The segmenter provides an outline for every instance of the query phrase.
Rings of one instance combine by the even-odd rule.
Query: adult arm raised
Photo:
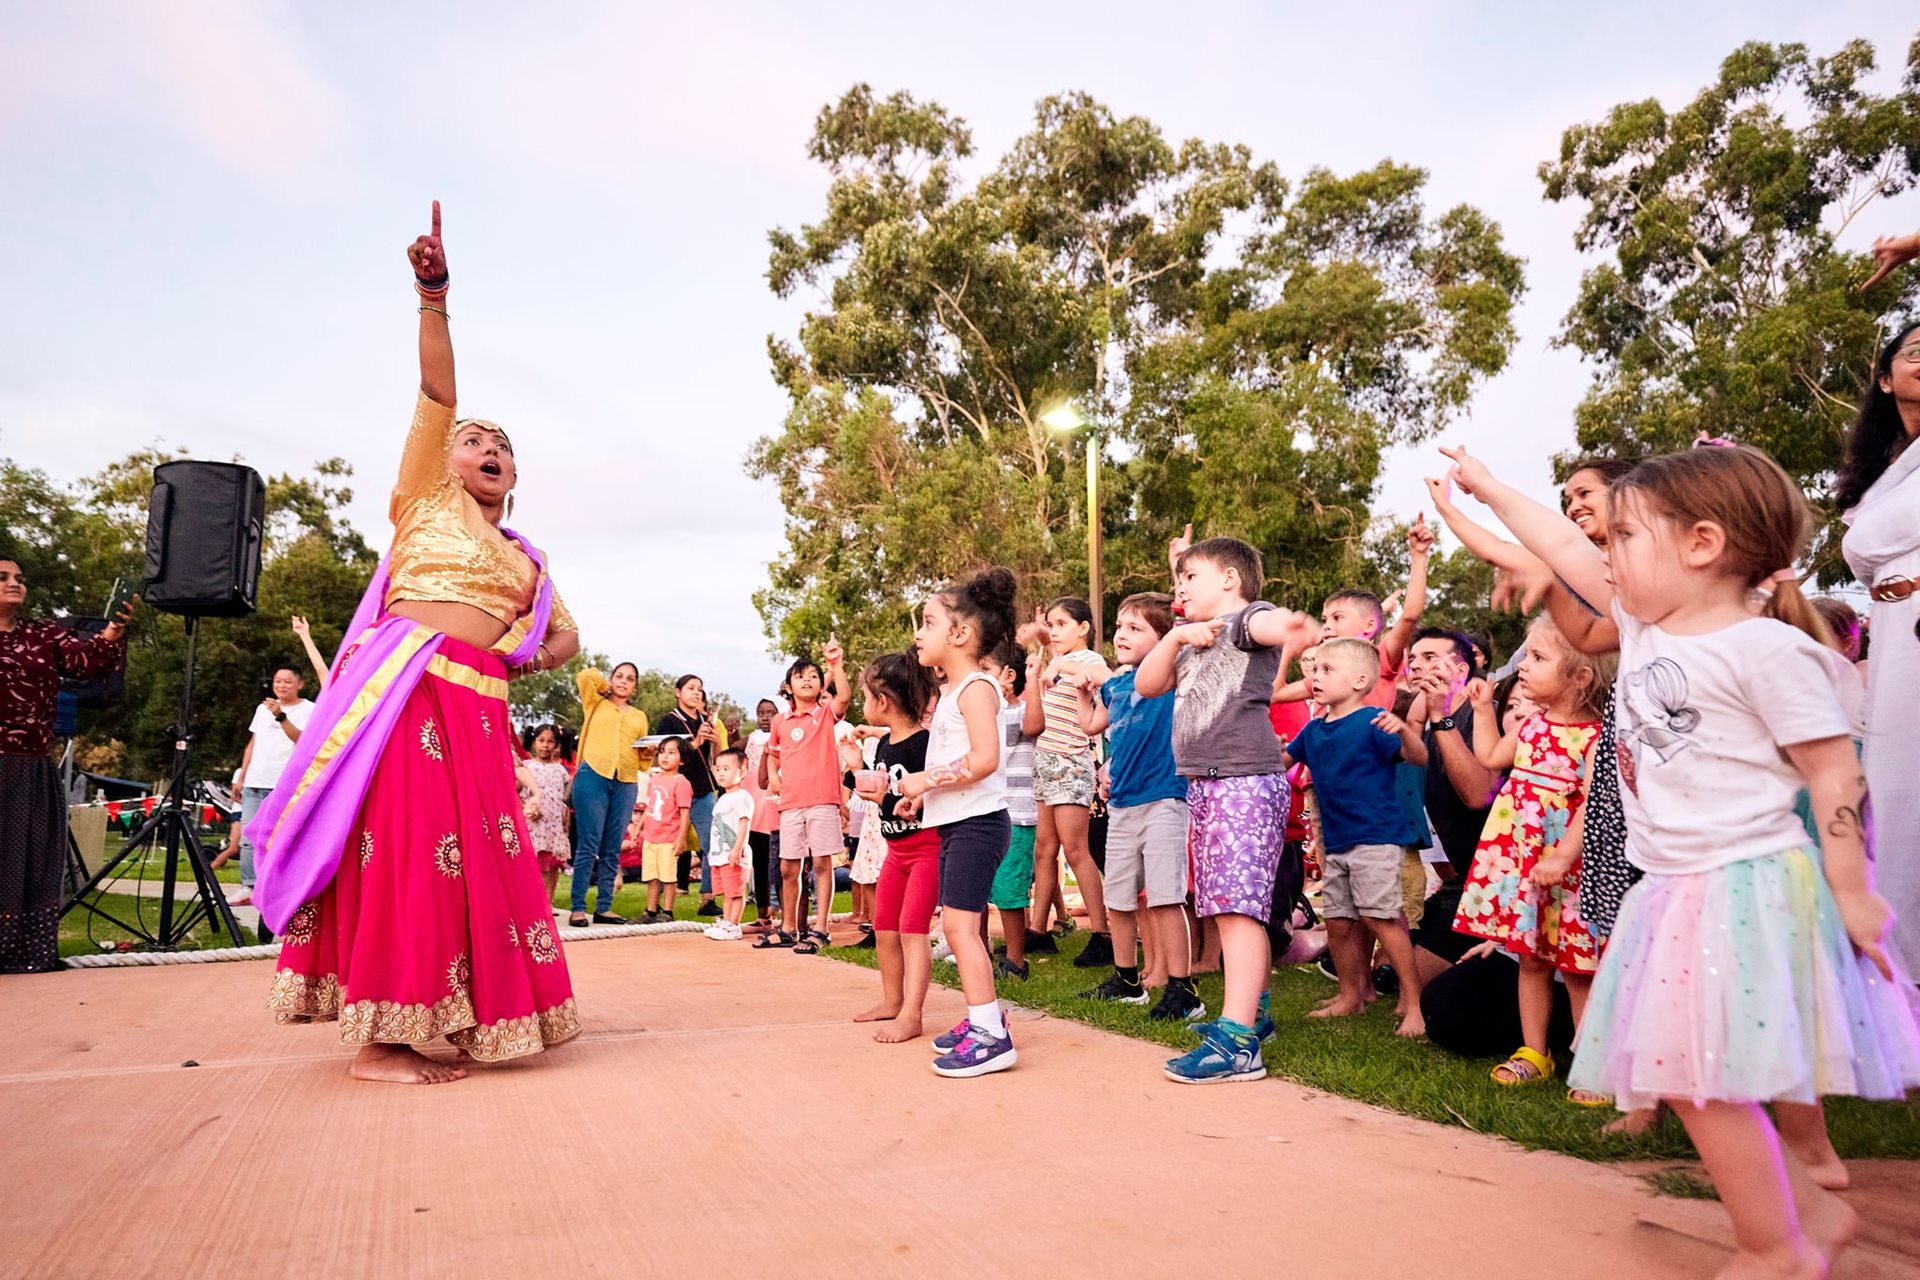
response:
[[[448,281],[447,263],[441,232],[441,210],[436,199],[432,205],[430,233],[417,237],[407,252],[418,286],[423,291],[419,314],[419,357],[422,392],[439,404],[451,407],[457,404],[454,358],[443,291]]]
[[[1540,559],[1570,587],[1604,614],[1612,609],[1613,598],[1602,553],[1574,523],[1557,510],[1537,502],[1496,478],[1484,463],[1470,455],[1464,447],[1444,448],[1440,451],[1454,463],[1450,478],[1463,490],[1486,504],[1527,550]]]

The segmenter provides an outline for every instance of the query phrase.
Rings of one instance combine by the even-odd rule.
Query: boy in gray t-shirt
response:
[[[1280,743],[1267,716],[1272,687],[1285,661],[1317,639],[1318,627],[1306,616],[1257,599],[1264,580],[1258,549],[1235,539],[1213,537],[1188,548],[1178,562],[1178,587],[1189,621],[1169,632],[1141,665],[1134,684],[1138,695],[1154,698],[1177,687],[1172,741],[1177,767],[1188,778],[1195,907],[1199,915],[1214,918],[1220,935],[1226,984],[1223,1019],[1206,1027],[1200,1047],[1167,1063],[1167,1077],[1186,1084],[1257,1078],[1265,1075],[1255,1028],[1272,961],[1266,930],[1276,869],[1283,848],[1288,795]]]

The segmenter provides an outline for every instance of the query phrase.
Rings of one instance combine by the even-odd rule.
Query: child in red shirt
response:
[[[642,815],[642,878],[647,884],[647,904],[641,923],[653,923],[671,920],[677,891],[677,863],[693,800],[691,781],[679,772],[687,747],[678,737],[668,739],[659,746],[655,761],[656,771],[650,777]]]
[[[842,648],[834,638],[826,646],[827,668],[824,679],[819,665],[803,658],[790,665],[783,687],[792,708],[774,719],[767,748],[767,793],[779,798],[782,928],[756,946],[793,946],[797,952],[813,954],[827,940],[833,895],[833,860],[843,847],[841,766],[834,729],[850,699]],[[815,882],[815,921],[799,939],[800,873],[810,858]]]

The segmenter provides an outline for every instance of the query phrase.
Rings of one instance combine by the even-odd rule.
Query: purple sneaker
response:
[[[948,1053],[933,1060],[932,1067],[935,1072],[945,1077],[962,1078],[984,1075],[1015,1066],[1017,1058],[1010,1036],[997,1037],[983,1028],[975,1027]]]
[[[948,1032],[935,1037],[932,1042],[936,1057],[950,1053],[971,1033],[972,1027],[969,1019],[964,1018]]]

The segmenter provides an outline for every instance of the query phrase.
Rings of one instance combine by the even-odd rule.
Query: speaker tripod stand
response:
[[[190,729],[198,617],[185,616],[186,670],[178,721],[175,727],[170,781],[165,795],[119,853],[104,862],[99,871],[78,888],[62,908],[62,917],[78,907],[114,924],[155,948],[176,950],[198,924],[205,922],[213,933],[224,927],[236,948],[247,945],[197,835],[193,814],[198,787],[189,781]],[[165,843],[164,877],[159,895],[160,913],[157,931],[147,931],[139,911],[133,924],[120,919],[98,905],[98,890],[136,852],[143,857]],[[177,874],[183,854],[192,873],[196,898],[176,915]]]

